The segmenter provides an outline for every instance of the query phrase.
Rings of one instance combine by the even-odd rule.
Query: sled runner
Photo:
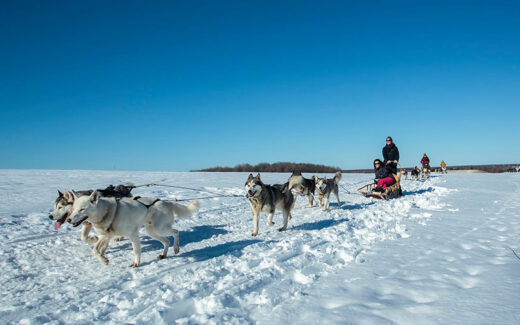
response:
[[[384,200],[395,198],[401,196],[402,194],[399,177],[395,174],[392,175],[396,181],[396,183],[392,185],[385,188],[382,192],[374,191],[377,186],[375,183],[368,184],[358,189],[361,194],[366,197],[370,197],[378,199],[386,199]]]

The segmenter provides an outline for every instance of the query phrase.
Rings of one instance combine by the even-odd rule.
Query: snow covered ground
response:
[[[355,190],[360,183],[370,182],[372,174],[344,174],[340,192],[341,208],[333,200],[329,212],[306,207],[306,198],[299,196],[286,233],[276,231],[283,218],[278,211],[274,218],[276,226],[266,227],[266,216],[262,215],[259,236],[252,238],[252,214],[245,198],[220,198],[201,200],[201,210],[191,218],[176,221],[175,227],[180,230],[180,255],[156,260],[162,245],[142,234],[143,253],[141,268],[130,269],[133,256],[128,240],[111,244],[107,252],[111,264],[104,266],[91,255],[91,247],[79,240],[79,229],[66,225],[55,231],[48,217],[58,189],[88,189],[130,181],[136,184],[153,182],[200,188],[230,194],[242,194],[247,173],[188,173],[71,171],[0,170],[0,318],[3,323],[148,323],[163,324],[234,323],[285,324],[289,323],[362,324],[520,324],[520,261],[513,256],[510,246],[520,253],[520,174],[459,174],[437,175],[426,181],[403,181],[404,196],[390,201],[378,201],[361,197]],[[163,187],[135,189],[134,195],[179,199],[206,196],[200,193]],[[287,181],[289,174],[263,174],[264,183],[280,183]]]

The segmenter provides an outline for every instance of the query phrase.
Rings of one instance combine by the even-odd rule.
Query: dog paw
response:
[[[267,226],[270,226],[276,224],[273,222],[269,223],[267,223]]]
[[[251,236],[256,237],[257,235],[258,234],[253,232],[251,235]]]
[[[177,246],[175,249],[174,247],[174,253],[177,254],[178,254],[180,250],[179,249]]]
[[[114,240],[115,242],[119,242],[123,240],[124,237],[115,237]]]
[[[166,256],[167,255],[161,254],[159,256],[158,254],[158,259],[164,259]]]
[[[134,262],[135,263],[132,263],[130,267],[135,268],[139,266],[138,264]]]
[[[102,262],[104,263],[102,264],[108,265],[109,263],[109,259],[107,259],[105,258]]]
[[[277,230],[281,232],[286,230],[286,228],[284,227],[280,228]]]
[[[88,243],[97,243],[98,239],[99,240],[98,236],[91,236],[93,237],[88,237],[86,241]]]

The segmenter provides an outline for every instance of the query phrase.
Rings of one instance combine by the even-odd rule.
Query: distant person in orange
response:
[[[443,159],[440,164],[441,168],[441,173],[445,174],[447,173],[446,164]]]

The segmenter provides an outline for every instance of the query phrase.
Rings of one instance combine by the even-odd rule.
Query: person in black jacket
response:
[[[389,166],[385,166],[379,159],[375,159],[374,162],[375,182],[377,183],[377,187],[373,190],[380,192],[384,191],[385,188],[394,184],[395,184],[395,180],[392,174],[392,172]]]
[[[384,164],[386,164],[392,172],[392,173],[397,174],[397,166],[399,159],[399,151],[397,147],[393,142],[392,138],[389,135],[386,139],[386,145],[382,150],[384,160]]]

